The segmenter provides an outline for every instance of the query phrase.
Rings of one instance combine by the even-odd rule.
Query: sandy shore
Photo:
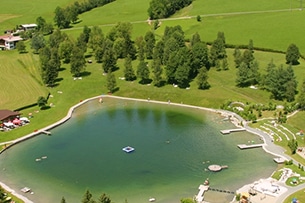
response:
[[[163,104],[179,106],[204,110],[220,114],[225,117],[229,119],[236,127],[245,127],[248,132],[256,134],[263,138],[265,145],[266,143],[266,136],[259,133],[254,132],[250,127],[247,127],[246,121],[239,116],[234,113],[227,111],[195,106],[179,103],[172,103],[169,101],[164,102],[160,101],[156,101],[148,99],[147,100],[143,99],[138,99],[121,97],[109,95],[101,95],[84,100],[70,108],[67,114],[64,118],[59,121],[44,128],[34,133],[29,134],[15,140],[8,142],[4,143],[0,143],[0,145],[10,144],[10,147],[18,143],[26,140],[35,136],[39,134],[43,131],[47,131],[65,122],[70,119],[74,110],[75,109],[85,103],[92,100],[96,100],[100,101],[100,97],[107,97],[126,100],[131,100],[135,101],[148,102]],[[26,203],[34,203],[28,199],[22,195],[21,195],[19,191],[17,192],[13,190],[8,186],[1,182],[0,183],[1,187],[15,196],[21,199]],[[253,201],[260,196],[259,195],[256,197],[252,197],[254,198],[250,200],[254,203],[258,202],[267,203],[271,203],[276,202],[276,197],[270,197],[266,194],[264,198],[259,198],[259,200]],[[241,191],[248,190],[250,185],[246,185],[238,190]],[[283,156],[269,150],[268,150],[264,147],[265,151],[274,155]],[[4,150],[0,151],[0,155]]]

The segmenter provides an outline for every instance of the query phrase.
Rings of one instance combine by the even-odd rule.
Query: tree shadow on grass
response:
[[[66,70],[66,68],[62,67],[61,67],[57,70],[60,72]]]

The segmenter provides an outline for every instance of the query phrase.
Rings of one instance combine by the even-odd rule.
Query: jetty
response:
[[[246,131],[246,129],[244,128],[234,128],[236,129],[231,129],[221,130],[219,131],[223,134],[230,134],[231,132],[235,132]]]
[[[199,192],[198,193],[195,197],[196,202],[199,203],[205,203],[204,198],[204,193],[209,190],[209,186],[207,185],[200,185],[198,189],[199,189]]]
[[[47,135],[51,135],[51,132],[45,130],[41,130],[41,132]]]
[[[246,149],[257,148],[261,147],[265,144],[253,144],[249,145],[245,144],[241,144],[237,145],[238,147],[238,148],[242,149]]]

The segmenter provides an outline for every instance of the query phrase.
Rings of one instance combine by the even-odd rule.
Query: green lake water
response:
[[[104,98],[104,103],[100,103],[96,100],[89,102],[75,110],[72,118],[62,125],[51,130],[52,136],[40,135],[19,144],[9,149],[0,155],[0,180],[17,191],[26,186],[32,188],[35,194],[24,194],[28,198],[36,203],[52,203],[59,202],[63,196],[70,203],[80,202],[85,192],[88,188],[96,200],[101,193],[106,193],[116,203],[122,203],[126,200],[130,203],[146,203],[151,196],[161,203],[179,203],[181,198],[192,197],[198,193],[198,186],[203,183],[205,179],[209,178],[211,187],[219,189],[234,191],[246,183],[270,176],[277,166],[272,160],[273,156],[266,153],[261,149],[238,150],[237,144],[244,144],[251,141],[257,143],[261,142],[259,137],[246,132],[233,133],[229,135],[221,135],[220,130],[235,127],[218,114],[194,108],[188,108],[165,104],[155,104],[151,102],[140,102],[108,98]],[[205,195],[205,200],[216,203],[232,201],[233,195],[209,191]],[[216,173],[210,172],[205,169],[211,164],[228,165],[229,168]],[[131,146],[135,148],[135,152],[129,153],[122,152],[122,147]],[[34,160],[44,156],[48,157],[38,162]]]

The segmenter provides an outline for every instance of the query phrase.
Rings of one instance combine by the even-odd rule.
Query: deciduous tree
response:
[[[112,93],[113,93],[116,87],[116,80],[115,76],[112,72],[111,69],[109,69],[107,75],[107,81],[106,85],[109,92]]]

